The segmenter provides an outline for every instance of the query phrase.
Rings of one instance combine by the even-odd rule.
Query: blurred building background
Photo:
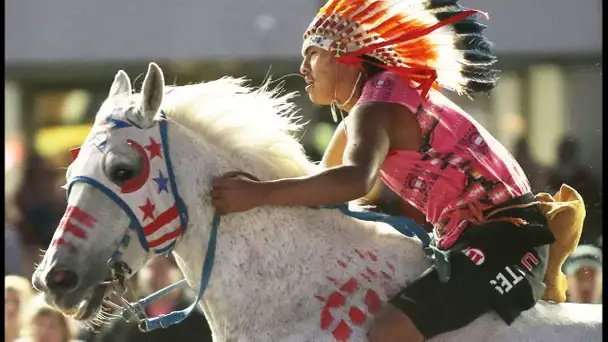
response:
[[[180,85],[219,78],[225,75],[250,78],[253,84],[260,84],[269,71],[275,78],[299,71],[301,36],[323,1],[270,0],[174,1],[144,0],[119,1],[65,0],[52,2],[40,0],[12,1],[5,3],[5,153],[6,243],[18,250],[7,256],[7,265],[25,265],[16,271],[28,277],[41,248],[45,248],[63,211],[65,197],[59,187],[70,159],[69,149],[77,146],[84,140],[98,108],[106,96],[116,70],[123,69],[135,80],[135,89],[140,87],[148,62],[155,61],[163,68],[167,81]],[[601,235],[602,135],[602,2],[598,0],[522,0],[502,1],[463,0],[462,5],[489,12],[487,35],[494,43],[502,72],[500,84],[490,97],[480,97],[474,100],[447,95],[489,129],[522,163],[536,191],[555,190],[564,179],[582,192],[589,208],[585,230],[592,232],[585,242],[597,245]],[[312,159],[320,159],[334,127],[328,108],[314,108],[303,91],[304,82],[299,77],[287,77],[285,88],[304,93],[297,101],[304,117],[312,122],[302,139]]]

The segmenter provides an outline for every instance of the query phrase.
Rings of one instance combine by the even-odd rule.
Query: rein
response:
[[[128,320],[129,318],[125,316],[127,312],[138,321],[138,327],[141,331],[146,332],[160,328],[165,328],[180,323],[189,316],[203,296],[209,281],[214,263],[218,229],[220,224],[220,216],[215,212],[211,224],[212,227],[209,240],[201,277],[199,293],[196,299],[187,308],[167,314],[163,314],[153,318],[148,318],[145,313],[146,307],[154,301],[175,289],[182,288],[188,286],[187,280],[183,279],[160,290],[134,303],[130,303],[123,299],[124,308],[122,314],[124,318]]]

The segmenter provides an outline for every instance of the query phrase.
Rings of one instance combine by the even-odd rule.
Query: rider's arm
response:
[[[377,178],[378,171],[384,161],[390,146],[390,118],[398,108],[394,104],[369,102],[356,106],[349,115],[348,137],[344,151],[343,160],[343,165],[330,168],[312,176],[264,182],[263,193],[260,197],[260,205],[287,206],[310,206],[335,204],[350,201],[364,196],[372,190]]]
[[[343,157],[347,142],[347,137],[345,129],[346,125],[346,120],[342,120],[336,129],[327,147],[324,155],[321,161],[320,165],[325,168],[329,168],[342,165]],[[365,205],[374,205],[380,200],[381,192],[381,181],[378,177],[375,184],[370,192],[358,200]]]

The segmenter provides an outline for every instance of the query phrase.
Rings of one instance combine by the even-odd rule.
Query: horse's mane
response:
[[[302,176],[310,173],[317,167],[307,157],[302,146],[293,134],[302,128],[299,111],[291,100],[298,94],[294,93],[284,93],[280,86],[270,90],[268,82],[257,88],[245,85],[246,80],[225,77],[214,81],[183,86],[166,86],[162,108],[169,118],[200,136],[206,141],[234,154],[253,157],[256,162],[264,163],[265,168],[273,171],[274,176],[281,178]],[[138,101],[141,94],[133,94],[129,99]]]

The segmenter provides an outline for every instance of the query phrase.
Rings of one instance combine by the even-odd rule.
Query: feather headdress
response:
[[[481,32],[487,27],[479,22],[481,12],[462,8],[456,0],[329,0],[320,10],[304,34],[303,55],[309,46],[317,46],[330,52],[339,62],[360,66],[363,61],[370,63],[406,76],[420,84],[424,96],[432,86],[438,86],[463,94],[471,95],[477,92],[489,92],[495,85],[498,78],[495,71],[489,68],[497,60],[490,52],[490,43]],[[373,57],[372,61],[363,57]]]

